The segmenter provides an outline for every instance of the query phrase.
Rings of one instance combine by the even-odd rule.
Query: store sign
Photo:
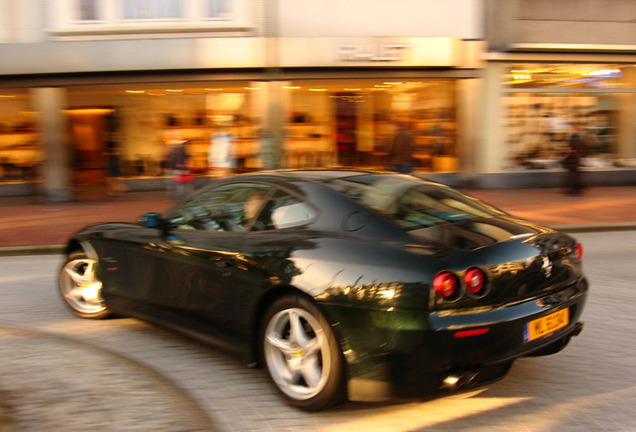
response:
[[[372,65],[381,65],[385,67],[454,67],[461,65],[464,43],[457,38],[435,37],[408,37],[396,38],[374,37],[342,38],[296,37],[284,37],[279,40],[280,66],[285,67],[340,67],[344,65],[348,67],[362,67]]]
[[[408,44],[391,43],[373,44],[338,44],[336,48],[336,61],[353,62],[367,61],[374,62],[401,62],[407,59],[409,50],[412,47]]]

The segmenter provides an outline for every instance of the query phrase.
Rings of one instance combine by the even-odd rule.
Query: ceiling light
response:
[[[64,110],[65,113],[80,114],[109,114],[115,111],[113,109],[103,108],[75,108],[73,109]]]

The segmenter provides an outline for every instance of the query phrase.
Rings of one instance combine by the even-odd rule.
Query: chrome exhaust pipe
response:
[[[582,323],[584,322],[577,322],[574,329],[571,334],[571,336],[577,336],[582,332],[584,324]]]
[[[442,382],[442,388],[450,390],[454,390],[458,387],[460,380],[461,377],[457,375],[448,375]]]
[[[477,372],[473,371],[467,371],[457,374],[451,374],[444,378],[441,385],[442,389],[456,390],[462,387],[472,384],[475,380],[478,374]]]

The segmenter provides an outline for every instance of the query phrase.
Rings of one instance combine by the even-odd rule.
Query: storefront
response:
[[[103,196],[108,177],[119,176],[133,189],[159,189],[163,187],[169,141],[186,140],[191,172],[202,179],[214,175],[209,158],[212,135],[221,128],[228,128],[236,138],[235,172],[243,172],[267,168],[302,168],[348,166],[363,168],[388,168],[392,141],[398,126],[406,128],[414,141],[410,163],[417,172],[456,172],[461,169],[463,150],[462,138],[469,135],[474,110],[466,98],[466,82],[476,83],[478,74],[474,61],[477,45],[448,38],[415,38],[403,40],[381,38],[373,41],[289,40],[282,43],[280,65],[275,74],[268,70],[248,74],[261,79],[224,79],[223,71],[208,71],[206,79],[185,75],[172,81],[133,79],[130,83],[82,84],[70,82],[54,91],[62,113],[42,112],[43,97],[33,99],[34,89],[10,89],[0,94],[0,115],[13,135],[1,143],[7,168],[3,170],[0,182],[34,184],[47,181],[38,168],[51,152],[65,151],[66,155],[61,161],[68,166],[72,196]],[[63,129],[56,138],[64,143],[53,147],[44,145],[41,139],[46,115],[60,117]],[[307,42],[323,47],[308,58]],[[271,118],[277,107],[280,114],[276,122]],[[477,88],[473,84],[471,93],[474,97]],[[116,170],[109,162],[117,160]],[[37,187],[31,187],[30,193],[37,193]]]
[[[102,155],[108,153],[109,136],[115,137],[122,176],[129,178],[155,177],[164,175],[167,142],[177,139],[188,140],[189,167],[197,174],[206,174],[212,162],[208,159],[212,135],[221,127],[228,127],[236,139],[236,171],[241,172],[269,167],[295,168],[344,166],[388,168],[387,159],[397,124],[405,125],[413,138],[412,164],[416,170],[429,172],[456,171],[458,166],[456,103],[456,83],[450,79],[394,80],[389,73],[386,78],[370,79],[322,79],[285,81],[281,84],[284,118],[282,147],[277,152],[279,161],[268,161],[269,137],[262,116],[267,109],[264,100],[267,82],[220,81],[194,85],[186,82],[157,85],[95,86],[88,88],[70,88],[68,92],[69,107],[67,111],[73,152],[73,167],[76,172],[104,170],[106,166]],[[108,124],[115,124],[116,130],[109,130]],[[113,117],[118,119],[113,123],[108,120]]]
[[[636,167],[636,64],[578,64],[526,63],[506,65],[504,76],[503,113],[505,129],[506,161],[506,170],[558,169],[564,154],[568,151],[570,136],[576,132],[584,137],[587,155],[582,164],[589,169],[608,169],[624,167]]]

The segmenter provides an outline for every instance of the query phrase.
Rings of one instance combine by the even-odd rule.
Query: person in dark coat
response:
[[[405,123],[398,123],[397,133],[394,137],[388,157],[388,163],[391,170],[401,173],[410,173],[413,167],[412,163],[413,157],[412,155],[414,143],[413,136]]]
[[[172,199],[182,197],[188,193],[190,189],[190,182],[185,180],[188,175],[188,156],[185,147],[187,140],[180,140],[178,141],[173,141],[168,143],[169,149],[166,162],[166,166],[168,173],[167,185],[168,197]]]
[[[119,196],[124,194],[128,189],[121,178],[122,176],[120,164],[119,133],[119,120],[115,111],[106,116],[106,134],[105,153],[108,159],[107,195],[112,196]]]
[[[584,137],[580,129],[579,128],[575,128],[569,140],[569,149],[567,154],[563,161],[563,167],[567,170],[566,185],[566,193],[573,195],[580,195],[583,191],[584,186],[583,179],[583,174],[581,170],[581,161],[586,155],[586,145]]]

